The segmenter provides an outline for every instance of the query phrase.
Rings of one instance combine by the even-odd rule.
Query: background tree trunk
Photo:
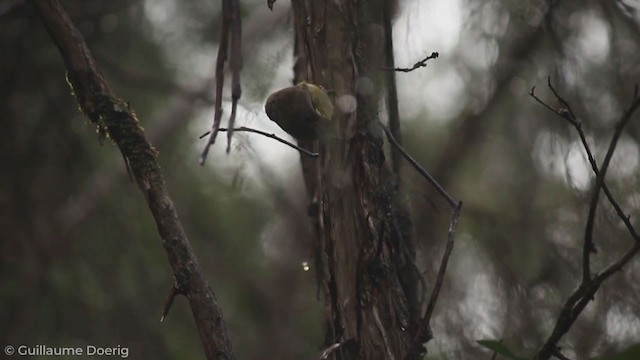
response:
[[[341,137],[326,144],[301,144],[307,147],[318,147],[321,155],[319,160],[302,159],[303,174],[311,200],[310,212],[318,234],[317,260],[319,281],[325,296],[325,344],[346,343],[335,357],[339,359],[404,359],[413,340],[411,335],[416,323],[415,281],[401,281],[399,258],[407,256],[399,242],[408,240],[394,224],[392,201],[396,183],[386,163],[383,148],[383,132],[377,124],[380,100],[384,89],[384,73],[379,69],[384,66],[385,37],[383,16],[388,4],[384,1],[358,2],[350,0],[340,2],[292,1],[296,22],[296,82],[304,80],[324,86],[333,97],[336,111],[333,119]]]

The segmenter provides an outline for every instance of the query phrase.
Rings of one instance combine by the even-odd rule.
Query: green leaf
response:
[[[626,349],[619,353],[610,355],[599,356],[591,359],[594,360],[636,360],[640,359],[640,342],[630,346]]]
[[[518,360],[525,360],[525,358],[515,355],[505,344],[500,341],[492,340],[478,340],[477,343],[482,346],[491,350],[498,354],[503,356],[509,359]]]

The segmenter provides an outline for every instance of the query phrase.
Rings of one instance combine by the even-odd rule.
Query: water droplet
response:
[[[303,261],[302,263],[302,267],[304,271],[308,271],[310,270],[310,266],[308,262],[307,261]]]

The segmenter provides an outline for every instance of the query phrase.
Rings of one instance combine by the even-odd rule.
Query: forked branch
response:
[[[548,77],[548,86],[562,107],[557,109],[547,104],[535,95],[535,86],[531,89],[530,94],[534,99],[545,107],[570,123],[577,131],[587,154],[589,162],[596,176],[596,180],[591,199],[585,232],[583,250],[583,271],[581,284],[566,301],[560,312],[552,333],[536,355],[535,360],[545,360],[553,356],[558,356],[558,344],[562,337],[571,327],[583,310],[594,297],[602,283],[615,273],[621,270],[640,250],[640,239],[628,216],[624,212],[606,185],[605,180],[607,170],[614,152],[623,130],[640,104],[637,85],[632,102],[617,124],[602,165],[599,169],[585,135],[580,122],[569,104],[555,89]],[[599,200],[600,189],[602,189],[634,241],[632,246],[616,261],[608,266],[600,273],[592,276],[590,266],[590,254],[595,251],[593,236],[595,217],[595,213]]]

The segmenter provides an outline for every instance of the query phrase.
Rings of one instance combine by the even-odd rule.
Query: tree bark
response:
[[[318,160],[302,159],[303,173],[311,201],[310,213],[318,233],[318,277],[325,296],[325,345],[344,343],[335,353],[337,359],[405,359],[413,340],[412,331],[418,318],[416,303],[415,278],[402,284],[400,259],[414,261],[407,258],[405,231],[396,231],[392,198],[396,188],[394,177],[386,164],[383,149],[383,132],[377,124],[380,99],[384,86],[385,44],[384,11],[390,9],[384,1],[331,1],[293,0],[292,4],[295,16],[296,36],[295,81],[304,80],[324,86],[332,94],[336,109],[333,121],[339,132],[340,139],[322,143],[306,143],[302,146],[318,148],[320,155]]]

